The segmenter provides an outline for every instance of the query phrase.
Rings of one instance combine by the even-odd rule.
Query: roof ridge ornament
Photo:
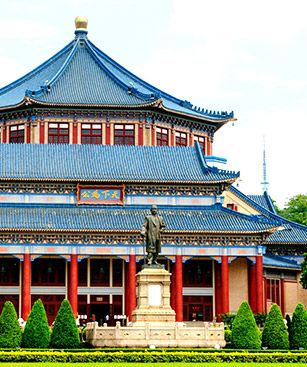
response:
[[[76,27],[75,34],[77,36],[86,36],[88,32],[87,29],[88,23],[88,19],[84,16],[77,16],[75,19],[75,29]]]

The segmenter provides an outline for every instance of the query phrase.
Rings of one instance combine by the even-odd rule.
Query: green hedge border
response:
[[[88,352],[50,351],[49,352],[25,351],[0,351],[0,362],[79,362],[83,363],[90,362],[141,362],[145,363],[164,362],[196,362],[200,363],[213,362],[242,362],[293,363],[307,363],[307,351],[298,353],[286,352],[274,352],[270,353],[256,352],[252,353],[246,352],[235,352],[221,353],[189,351],[181,352],[151,351],[135,352],[127,351],[129,352],[120,351],[106,352],[102,351]]]

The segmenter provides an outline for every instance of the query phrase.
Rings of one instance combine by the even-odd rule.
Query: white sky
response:
[[[77,15],[85,15],[89,20],[88,37],[98,47],[129,70],[153,85],[179,98],[186,99],[195,105],[211,110],[233,110],[238,121],[223,127],[215,136],[214,154],[228,159],[227,168],[241,171],[239,187],[246,194],[261,194],[263,141],[265,135],[267,159],[267,175],[271,197],[281,206],[291,197],[299,193],[307,194],[306,152],[307,138],[307,0],[259,0],[255,1],[237,0],[68,0],[0,0],[1,12],[0,86],[2,87],[27,73],[57,52],[74,38],[74,20]]]

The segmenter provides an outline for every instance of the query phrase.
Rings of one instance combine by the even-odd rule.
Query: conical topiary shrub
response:
[[[80,342],[78,330],[75,318],[72,311],[70,304],[68,300],[63,300],[59,310],[56,317],[51,336],[50,347],[55,348],[66,348],[64,349],[73,348],[77,348],[80,346]]]
[[[307,349],[307,312],[305,309],[303,304],[298,304],[293,314],[290,332],[289,331],[290,347],[292,349],[298,349],[302,348]]]
[[[289,349],[289,338],[287,328],[284,321],[279,307],[277,304],[273,304],[271,307],[266,319],[262,336],[262,346],[271,349]]]
[[[241,305],[233,322],[232,326],[232,330],[231,343],[233,348],[242,349],[254,349],[259,350],[261,347],[260,333],[258,329],[256,324],[255,319],[249,305],[245,300]]]
[[[18,320],[16,312],[14,306],[11,301],[6,301],[3,307],[2,312],[0,316],[0,348],[16,348],[20,347],[21,341],[21,331]]]
[[[50,341],[50,331],[46,314],[44,306],[41,300],[39,298],[34,304],[32,308],[25,327],[22,340],[22,346],[26,348],[48,348]]]

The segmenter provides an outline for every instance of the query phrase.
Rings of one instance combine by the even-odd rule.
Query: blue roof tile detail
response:
[[[145,82],[124,68],[100,50],[87,39],[86,35],[77,32],[75,41],[70,43],[61,51],[37,68],[22,78],[4,88],[0,89],[0,108],[21,104],[26,96],[33,101],[49,105],[82,106],[111,106],[133,107],[150,105],[156,103],[163,109],[206,120],[224,123],[234,118],[233,113],[210,111],[195,107],[190,103],[174,97]]]
[[[94,207],[75,207],[71,208],[65,207],[23,207],[0,207],[1,229],[28,230],[56,231],[61,230],[84,231],[139,231],[143,222],[144,216],[149,214],[149,209],[133,209],[125,207]],[[180,210],[163,208],[165,209],[159,209],[159,214],[162,215],[165,221],[167,231],[186,232],[194,232],[249,233],[260,233],[269,231],[273,228],[276,228],[277,223],[269,220],[260,220],[226,210],[222,208],[218,209],[189,210],[180,208]]]
[[[21,179],[78,181],[119,182],[199,182],[203,183],[232,182],[238,177],[239,173],[221,170],[207,165],[198,145],[191,147],[179,147],[124,146],[82,145],[53,144],[0,144],[0,179],[4,180]]]
[[[301,268],[300,264],[297,261],[288,259],[285,257],[267,254],[263,256],[263,266],[266,267],[282,268],[300,270]]]
[[[264,193],[265,197],[264,199],[267,203],[268,210],[266,207],[260,205],[259,200],[252,200],[252,196],[248,196],[244,194],[233,186],[228,189],[258,211],[263,215],[271,219],[280,221],[282,229],[274,233],[267,238],[266,243],[271,244],[299,244],[306,245],[306,252],[307,250],[307,226],[302,225],[288,220],[276,214],[276,213],[271,200],[268,194]]]
[[[266,191],[262,194],[264,195],[247,195],[248,197],[249,198],[256,203],[267,210],[275,214],[277,214],[271,199],[267,192]]]

